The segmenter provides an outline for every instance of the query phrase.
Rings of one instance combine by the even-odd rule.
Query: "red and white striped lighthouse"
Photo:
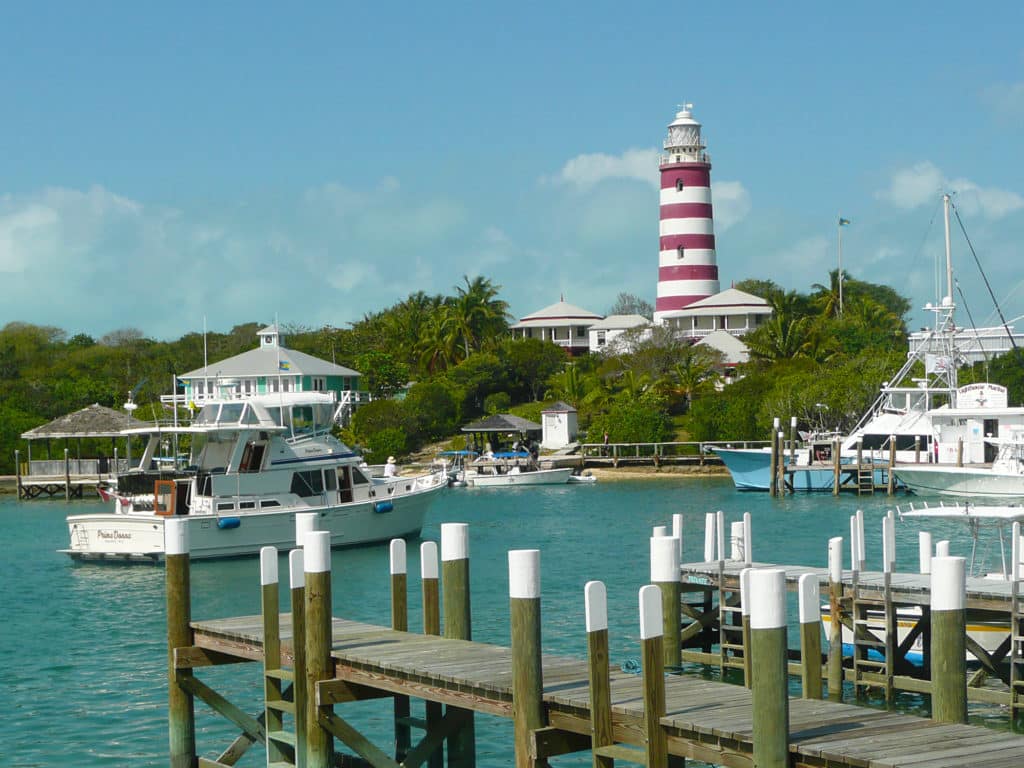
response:
[[[692,104],[684,104],[669,127],[661,160],[659,276],[654,321],[660,324],[672,317],[674,312],[719,292],[718,270],[716,262],[710,177],[711,164],[701,137],[701,124],[692,118]]]

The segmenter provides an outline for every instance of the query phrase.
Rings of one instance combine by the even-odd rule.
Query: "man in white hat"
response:
[[[397,476],[397,469],[394,456],[389,456],[385,465],[383,474],[385,478],[392,478]]]

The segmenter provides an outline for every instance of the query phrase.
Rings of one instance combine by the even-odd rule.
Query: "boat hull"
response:
[[[771,473],[771,456],[769,452],[761,449],[737,449],[715,448],[715,454],[719,456],[729,472],[737,489],[743,491],[768,491],[770,486]],[[786,474],[786,481],[797,492],[832,492],[834,487],[834,468],[827,464],[818,464],[812,465],[787,463]],[[886,467],[878,465],[874,472],[874,485],[884,485]],[[845,469],[841,468],[845,481],[847,475],[853,472],[853,468]]]
[[[295,547],[295,514],[303,512],[317,513],[317,529],[331,533],[331,546],[336,548],[374,543],[398,537],[417,536],[422,528],[429,505],[442,489],[448,487],[439,473],[437,483],[423,490],[385,500],[376,499],[327,507],[293,507],[280,510],[225,514],[193,514],[176,516],[187,523],[190,557],[197,560],[255,555],[266,545],[285,550]],[[78,515],[67,517],[71,546],[64,553],[77,560],[140,562],[160,562],[164,555],[164,516],[135,511],[124,514],[118,513]]]
[[[896,467],[895,475],[911,490],[919,494],[934,494],[960,497],[1007,498],[1024,498],[1024,475],[993,472],[989,469],[964,467],[947,467],[940,465],[926,465],[909,467]]]
[[[546,485],[567,484],[572,471],[571,467],[546,470],[538,470],[515,473],[508,473],[493,475],[477,475],[467,474],[466,480],[475,487],[499,487],[537,485]]]

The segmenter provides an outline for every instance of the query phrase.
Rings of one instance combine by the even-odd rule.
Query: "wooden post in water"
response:
[[[330,768],[333,761],[333,739],[330,733],[320,726],[318,719],[319,709],[316,703],[316,683],[329,678],[331,674],[332,614],[330,533],[326,531],[314,531],[306,534],[304,544],[306,643],[306,741],[307,759],[306,768]]]
[[[830,611],[828,669],[828,683],[829,699],[836,702],[842,702],[843,672],[841,601],[843,589],[842,578],[842,551],[843,541],[842,537],[834,537],[829,540],[828,551],[829,575],[829,607]]]
[[[784,448],[784,433],[780,430],[777,434],[776,439],[778,443],[778,448],[777,455],[779,460],[777,470],[778,470],[777,485],[777,495],[784,496],[786,492],[785,480],[786,474],[786,464]]]
[[[857,555],[858,563],[857,568],[858,572],[864,572],[866,564],[866,550],[864,528],[864,521],[863,510],[858,509],[855,513],[857,529]]]
[[[295,747],[296,765],[302,766],[306,765],[306,717],[307,703],[306,670],[305,593],[304,552],[303,548],[295,548],[289,554],[290,599],[291,603],[293,664],[293,699],[295,706],[295,713],[294,717],[296,742]]]
[[[71,494],[70,469],[69,454],[69,449],[65,447],[64,450],[64,468],[65,490],[65,500],[70,502]]]
[[[706,513],[705,518],[704,555],[704,562],[711,562],[715,560],[715,535],[716,517],[715,513]]]
[[[741,604],[741,624],[742,628],[741,641],[743,648],[743,670],[745,687],[749,689],[752,685],[753,669],[751,661],[750,610],[750,583],[749,579],[752,568],[748,567],[741,570],[739,576]]]
[[[780,461],[778,453],[778,441],[777,437],[780,420],[777,417],[773,419],[773,426],[771,435],[770,448],[769,487],[769,495],[773,497],[777,495],[777,478],[779,469]]]
[[[932,690],[932,720],[944,723],[967,723],[966,657],[965,560],[961,557],[937,557],[932,560],[931,589],[931,668]]]
[[[681,577],[678,542],[675,538],[667,537],[651,537],[650,542],[650,577],[652,584],[658,587],[662,598],[664,666],[675,668],[681,665]]]
[[[197,763],[195,738],[194,698],[180,686],[179,679],[193,676],[190,669],[175,670],[174,649],[192,645],[190,593],[190,563],[187,519],[169,517],[164,520],[164,544],[167,614],[168,658],[168,711],[170,758],[170,768],[193,768]]]
[[[756,670],[752,688],[753,726],[753,761],[756,768],[789,768],[788,734],[789,730],[787,635],[785,571],[778,569],[754,570],[750,575],[751,591],[751,638],[752,662]]]
[[[677,539],[679,547],[679,555],[680,563],[682,562],[683,546],[683,542],[682,538],[683,532],[683,515],[679,513],[674,513],[672,516],[672,537]]]
[[[896,435],[890,435],[889,456],[887,478],[887,495],[892,496],[895,491],[895,476],[896,454]]]
[[[662,629],[663,625],[662,609],[662,598],[658,586],[646,585],[639,590],[640,628],[644,714],[643,725],[646,765],[651,767],[667,765],[668,760],[666,733],[659,722],[666,712],[663,660],[664,656]]]
[[[545,725],[542,697],[543,686],[541,647],[540,550],[513,550],[508,553],[512,667],[514,749],[516,768],[532,768],[535,764],[531,756],[532,733]]]
[[[391,607],[391,628],[397,631],[408,632],[407,572],[406,543],[404,539],[392,539],[390,543],[390,585]],[[395,695],[393,702],[395,741],[395,761],[401,763],[411,747],[411,731],[408,721],[410,714],[410,701],[408,696]]]
[[[722,563],[725,559],[725,536],[724,513],[722,510],[718,510],[715,514],[716,538],[716,546],[717,562]]]
[[[21,467],[20,456],[20,451],[15,449],[15,465],[16,475],[17,493],[19,500],[23,496]]]
[[[437,636],[441,635],[439,585],[438,550],[436,542],[426,541],[421,544],[420,550],[423,630],[424,634]],[[442,705],[437,702],[425,701],[425,710],[428,732],[439,728],[443,715]],[[443,748],[439,747],[433,751],[428,759],[428,768],[443,768]]]
[[[610,681],[607,608],[607,596],[605,584],[599,581],[589,581],[585,586],[585,613],[588,653],[589,690],[591,723],[591,736],[593,756],[593,768],[614,768],[614,759],[597,754],[598,749],[614,744],[610,696]]]
[[[839,438],[834,438],[832,446],[833,480],[833,496],[839,496],[841,485],[841,456],[840,458],[841,444]]]
[[[795,454],[796,446],[796,434],[797,418],[792,415],[790,422],[790,434],[789,438],[790,442],[790,463],[795,466],[796,463],[796,458]]]
[[[799,600],[799,619],[800,629],[802,698],[822,699],[822,655],[821,632],[820,590],[817,576],[812,574],[802,574],[798,582]]]
[[[752,517],[750,512],[743,512],[743,561],[748,567],[753,563],[752,549]]]
[[[268,733],[282,732],[284,723],[282,710],[269,706],[270,702],[279,702],[282,698],[282,680],[269,674],[281,670],[281,654],[279,608],[278,551],[274,546],[264,546],[260,551],[261,609],[263,632],[265,725]],[[266,742],[268,764],[283,761],[285,757],[279,742],[268,738]]]
[[[441,527],[441,543],[444,637],[454,639],[471,640],[471,626],[468,525],[464,523],[443,523]],[[454,768],[473,768],[475,764],[475,726],[472,712],[468,712],[465,725],[448,738],[448,762]]]

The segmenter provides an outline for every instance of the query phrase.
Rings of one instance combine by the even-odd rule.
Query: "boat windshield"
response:
[[[224,471],[227,467],[237,439],[237,435],[227,435],[213,432],[211,433],[201,433],[193,435],[190,456],[190,464],[201,470],[215,472],[219,470]]]
[[[248,404],[240,402],[222,403],[224,404],[214,403],[208,404],[203,407],[194,419],[193,424],[198,425],[211,425],[220,423],[227,424],[255,424],[259,422],[258,416]]]

